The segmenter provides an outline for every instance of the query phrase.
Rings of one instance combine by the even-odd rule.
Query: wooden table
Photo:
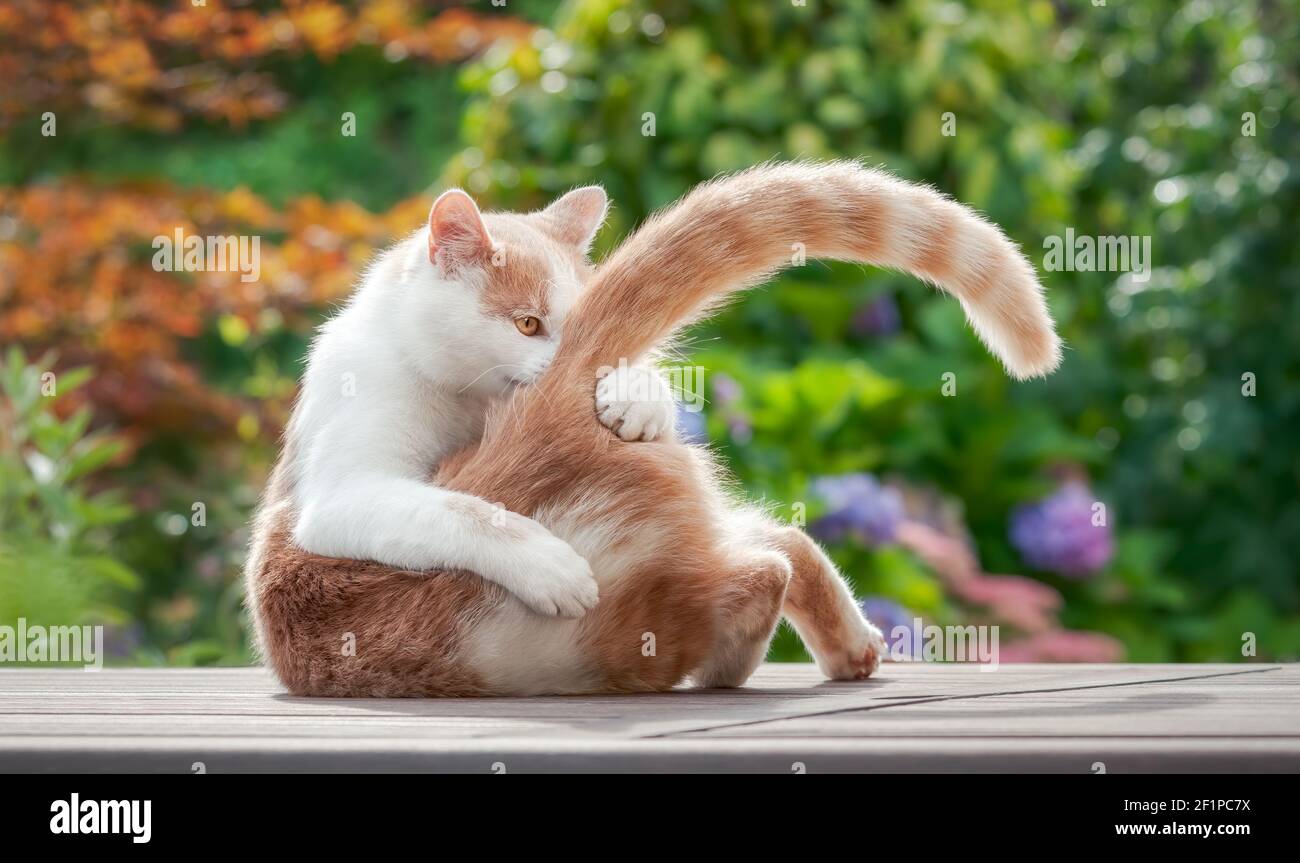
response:
[[[743,689],[686,691],[638,696],[449,700],[306,699],[287,696],[268,672],[254,668],[206,669],[0,670],[0,771],[155,772],[369,771],[505,773],[550,771],[739,772],[983,772],[1300,771],[1300,665],[1006,665],[988,673],[970,665],[886,664],[875,679],[860,683],[826,683],[812,666],[768,664]]]

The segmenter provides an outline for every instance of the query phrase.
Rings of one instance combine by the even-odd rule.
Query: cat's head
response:
[[[532,382],[550,365],[567,315],[592,271],[587,256],[592,240],[605,219],[608,201],[603,189],[593,186],[570,191],[542,211],[524,214],[482,212],[465,192],[453,189],[441,195],[431,209],[426,231],[427,249],[416,268],[424,271],[408,287],[403,330],[419,341],[423,333],[428,340],[416,349],[419,361],[429,363],[430,373],[468,393],[500,397],[515,385]]]

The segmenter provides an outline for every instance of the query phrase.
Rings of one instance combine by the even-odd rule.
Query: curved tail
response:
[[[1014,377],[1023,379],[1048,373],[1060,363],[1060,344],[1033,268],[1003,233],[976,213],[928,187],[909,183],[852,162],[767,164],[699,186],[675,204],[652,217],[599,266],[595,279],[569,317],[556,365],[574,363],[583,368],[615,364],[620,357],[637,358],[731,294],[761,282],[780,269],[808,258],[828,258],[866,263],[910,272],[957,297],[977,334]]]

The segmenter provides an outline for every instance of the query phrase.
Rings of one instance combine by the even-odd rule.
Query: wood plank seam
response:
[[[1154,684],[1165,684],[1283,670],[1281,665],[1232,671],[1173,678],[1084,685],[1072,687],[1053,687],[1038,689],[1024,689],[916,698],[846,707],[819,709],[811,712],[738,721],[697,728],[683,729],[644,735],[639,739],[666,739],[681,735],[759,725],[774,722],[818,716],[881,710],[893,707],[1013,695],[1025,695],[1105,689]]]

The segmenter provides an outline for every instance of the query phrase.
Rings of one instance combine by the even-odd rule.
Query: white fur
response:
[[[522,695],[590,692],[599,685],[599,673],[579,647],[577,621],[538,617],[516,602],[505,602],[476,624],[468,638],[465,654],[466,663],[490,690]],[[594,566],[602,593],[664,551],[672,541],[670,527],[657,525],[652,519],[633,523],[620,514],[618,508],[596,497],[582,497],[553,504],[536,514],[536,519],[564,538]]]
[[[563,321],[581,288],[570,259],[551,254],[545,336],[522,335],[512,322],[487,313],[478,299],[485,275],[472,267],[457,268],[453,277],[429,258],[429,229],[425,227],[387,251],[371,266],[350,302],[321,328],[311,350],[299,400],[287,433],[294,453],[290,474],[297,519],[293,540],[307,551],[328,556],[372,560],[409,570],[464,569],[502,585],[536,613],[577,617],[595,605],[599,593],[589,564],[577,551],[534,520],[475,497],[434,487],[426,480],[440,460],[481,437],[487,408],[517,385],[531,383],[551,362]],[[603,210],[591,215],[590,190],[580,190],[585,218],[603,218]],[[585,244],[591,231],[577,231],[574,235]]]
[[[656,371],[647,367],[622,365],[607,372],[598,382],[596,390],[596,411],[602,424],[614,431],[624,441],[651,441],[673,435],[675,419],[675,402],[671,385]]]

